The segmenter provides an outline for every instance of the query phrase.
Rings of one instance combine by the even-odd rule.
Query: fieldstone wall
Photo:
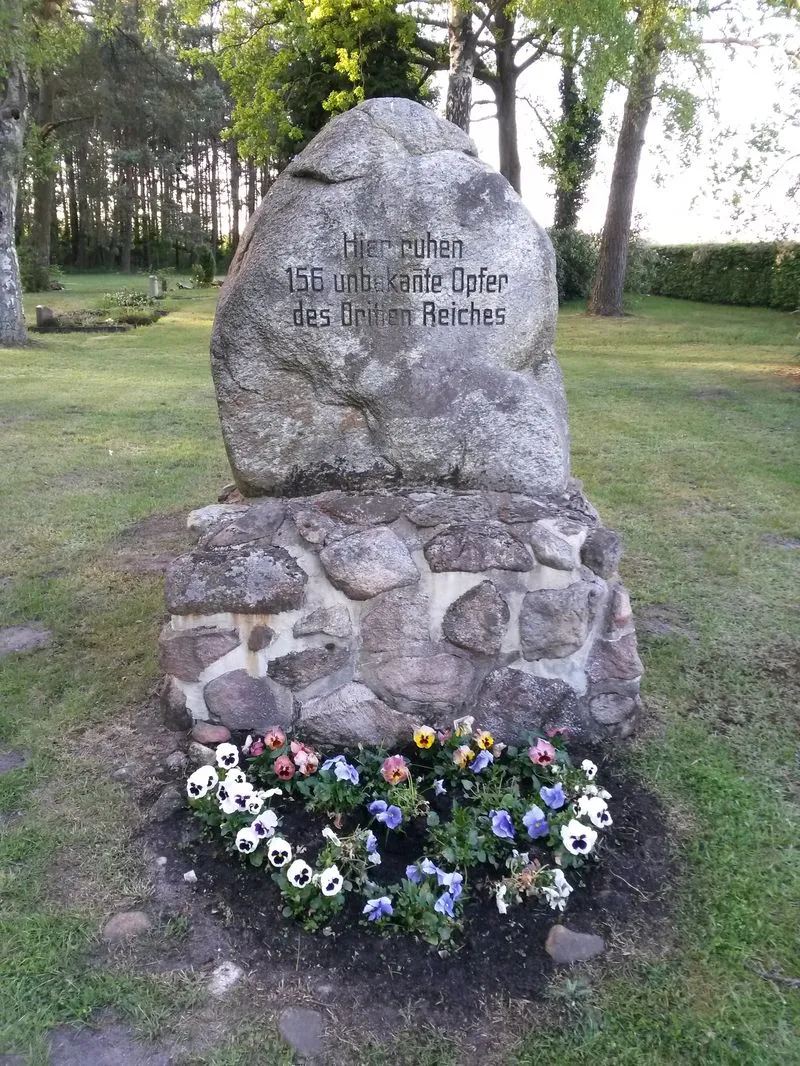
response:
[[[629,597],[617,574],[621,551],[618,535],[604,528],[575,481],[560,495],[536,496],[477,490],[413,489],[369,493],[334,491],[292,499],[264,498],[205,507],[191,513],[187,525],[198,536],[197,548],[173,561],[167,576],[167,605],[172,617],[160,636],[160,662],[166,677],[164,700],[171,722],[189,727],[192,721],[216,722],[233,730],[262,730],[271,725],[299,726],[306,737],[330,744],[407,743],[412,725],[425,722],[441,726],[468,712],[500,739],[513,742],[523,730],[563,726],[587,738],[630,733],[638,705],[641,673]]]

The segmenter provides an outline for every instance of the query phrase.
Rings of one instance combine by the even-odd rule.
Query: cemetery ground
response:
[[[526,1002],[499,996],[465,1012],[460,1001],[443,1002],[449,1023],[431,1025],[423,1001],[440,998],[432,987],[416,1002],[327,1002],[305,990],[302,970],[271,983],[267,967],[249,974],[223,999],[208,995],[208,975],[221,958],[238,960],[227,913],[211,915],[187,892],[170,897],[146,840],[153,838],[147,811],[167,780],[162,762],[177,745],[160,721],[155,700],[157,635],[163,615],[162,566],[186,544],[182,529],[187,511],[212,499],[229,479],[208,367],[208,342],[216,290],[175,292],[164,303],[170,313],[154,326],[124,334],[34,335],[29,349],[0,352],[0,496],[3,501],[0,612],[3,627],[38,623],[40,648],[0,657],[0,1062],[47,1063],[48,1041],[87,1062],[131,1062],[136,1040],[184,1063],[228,1066],[293,1062],[274,1021],[285,1006],[311,1007],[325,1019],[324,1050],[329,1062],[434,1066],[610,1063],[619,1066],[781,1064],[800,1059],[800,950],[796,941],[800,876],[796,847],[798,758],[800,507],[798,488],[798,315],[649,298],[636,301],[623,320],[589,319],[575,306],[562,311],[557,342],[569,394],[573,467],[607,524],[624,536],[623,578],[632,593],[645,667],[646,716],[623,764],[662,800],[671,874],[655,921],[622,921],[599,964],[554,970],[540,998]],[[146,286],[146,278],[67,277],[67,291],[27,299],[29,321],[36,303],[86,305],[112,288]],[[110,946],[100,936],[109,915],[134,908],[148,913],[152,925],[136,940]],[[70,1029],[82,1023],[101,1030],[96,1046]],[[374,940],[375,951],[391,955],[391,941]]]

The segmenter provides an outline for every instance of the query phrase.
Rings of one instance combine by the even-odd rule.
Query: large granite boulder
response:
[[[302,495],[333,487],[358,488],[405,485],[448,485],[525,492],[562,492],[568,477],[569,454],[564,389],[552,345],[557,307],[553,252],[548,238],[501,175],[479,160],[468,136],[418,103],[375,98],[332,120],[280,176],[248,224],[222,290],[212,337],[212,367],[224,438],[238,488],[246,495]],[[389,518],[368,512],[365,524]]]

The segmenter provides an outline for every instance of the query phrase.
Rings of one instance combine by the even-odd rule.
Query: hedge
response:
[[[657,254],[651,270],[650,291],[654,294],[698,301],[747,306],[763,306],[790,311],[800,309],[800,243],[764,242],[749,244],[689,245],[659,246],[654,249]]]

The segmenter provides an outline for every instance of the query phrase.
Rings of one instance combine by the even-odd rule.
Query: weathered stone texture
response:
[[[292,689],[304,688],[314,682],[347,666],[350,660],[350,654],[346,648],[333,645],[316,647],[293,652],[271,660],[268,664],[268,675],[280,684]]]
[[[166,584],[167,607],[173,614],[211,614],[221,612],[248,613],[275,613],[302,606],[307,576],[287,551],[280,547],[273,546],[269,548],[244,547],[236,549],[199,549],[176,558],[168,570]]]
[[[274,725],[287,729],[293,722],[293,700],[290,692],[269,678],[255,678],[242,669],[224,674],[208,683],[204,690],[205,703],[212,718],[232,730],[252,730],[263,731]]]
[[[352,623],[348,609],[343,606],[327,608],[319,608],[300,619],[293,627],[293,636],[298,637],[320,634],[325,634],[336,637],[343,638],[350,636],[352,632]]]
[[[199,627],[175,631],[168,625],[163,628],[159,640],[159,662],[162,671],[184,681],[196,681],[204,670],[215,661],[238,646],[240,642],[238,632],[232,629],[218,629],[207,627]]]
[[[414,720],[388,706],[363,684],[351,682],[326,695],[301,702],[299,726],[302,735],[314,740],[334,745],[354,745],[360,743],[390,747],[406,745],[413,729]]]
[[[405,545],[393,531],[384,526],[351,535],[324,548],[320,553],[320,560],[332,584],[346,593],[351,599],[358,600],[368,599],[382,592],[417,582],[419,578],[419,572]]]
[[[468,659],[432,649],[428,653],[412,656],[401,655],[368,664],[364,669],[364,680],[380,694],[386,694],[402,701],[401,706],[417,703],[426,707],[438,705],[458,708],[463,704],[470,693],[474,671]]]
[[[579,731],[582,724],[582,717],[574,690],[563,680],[538,677],[513,668],[498,668],[487,675],[471,708],[477,722],[503,742],[516,742],[523,732],[539,730],[548,727],[568,727]]]
[[[476,573],[492,569],[500,569],[521,572],[530,570],[533,565],[533,558],[523,543],[499,522],[470,522],[447,527],[433,536],[425,546],[424,553],[432,572],[459,571]]]
[[[563,589],[543,589],[527,593],[524,598],[519,619],[521,648],[525,658],[529,660],[562,658],[576,651],[586,643],[595,612],[603,596],[603,589],[600,583],[581,580]]]
[[[603,528],[599,528],[591,531],[584,542],[581,551],[581,556],[583,563],[602,578],[610,578],[617,571],[622,554],[622,547],[621,540],[618,534],[611,530]]]
[[[386,98],[371,100],[332,120],[276,181],[249,224],[222,290],[212,337],[212,365],[224,437],[238,485],[245,494],[295,495],[327,489],[446,484],[524,492],[562,492],[568,477],[568,437],[563,382],[552,348],[557,305],[551,244],[503,177],[476,158],[473,144],[464,133],[414,102]],[[401,247],[400,237],[447,242],[447,258],[436,260],[446,282],[433,304],[449,313],[453,301],[462,312],[461,324],[433,327],[423,319],[425,295],[389,289],[388,276],[420,270],[433,259]],[[348,326],[333,278],[360,271],[381,279],[382,292],[360,287],[348,300],[351,309],[375,305],[396,312],[395,325]],[[290,294],[288,268],[320,263],[322,290]],[[453,268],[476,275],[481,266],[503,280],[502,288],[467,294]],[[359,233],[388,244],[374,258],[345,257],[344,238]],[[322,306],[330,308],[330,327],[317,329],[294,324]],[[482,313],[501,308],[505,321],[486,326]],[[470,313],[477,306],[480,326]]]
[[[571,570],[577,566],[572,547],[563,537],[542,526],[534,525],[528,533],[526,538],[531,547],[536,560],[541,564],[555,569],[567,571]]]
[[[443,620],[442,631],[445,638],[460,647],[487,655],[493,655],[499,652],[510,617],[508,604],[491,581],[485,581],[467,591],[448,608]]]

